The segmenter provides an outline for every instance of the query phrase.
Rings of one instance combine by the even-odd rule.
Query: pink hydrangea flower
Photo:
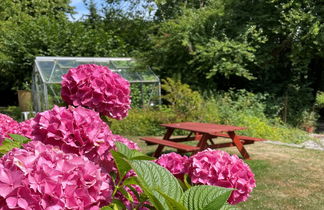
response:
[[[108,126],[100,119],[99,114],[91,110],[81,107],[76,108],[72,107],[67,108],[55,106],[53,109],[40,113],[38,113],[32,121],[33,130],[32,135],[33,140],[42,141],[43,143],[57,146],[65,152],[70,153],[74,153],[80,155],[86,155],[94,150],[97,150],[100,144],[106,141],[107,137],[112,134]]]
[[[32,127],[32,123],[33,119],[30,119],[19,123],[19,133],[17,133],[31,139],[32,137],[32,131],[33,131]]]
[[[4,114],[1,114],[0,112],[0,146],[2,142],[5,138],[9,138],[11,137],[7,134],[15,134],[19,133],[19,123],[14,120],[10,117]]]
[[[113,142],[120,142],[124,144],[129,148],[133,150],[140,150],[140,149],[136,143],[122,136],[113,134],[111,137]]]
[[[93,109],[98,112],[109,117],[120,120],[127,116],[131,101],[130,98],[130,86],[129,82],[116,73],[112,72],[108,67],[92,64],[85,64],[69,70],[67,74],[63,75],[61,95],[64,101],[70,105],[79,106],[84,106]]]
[[[216,150],[205,150],[194,155],[189,158],[189,176],[193,184],[197,184],[212,185],[229,188],[233,188],[235,189],[231,194],[228,200],[229,203],[233,205],[241,202],[246,201],[255,186],[256,186],[254,176],[249,166],[240,159],[235,155],[230,155],[224,151]]]
[[[120,142],[124,144],[131,149],[140,150],[140,149],[137,144],[121,136],[113,134],[112,134],[106,138],[105,142],[101,143],[96,152],[97,153],[92,153],[86,156],[89,158],[89,159],[99,164],[105,172],[109,173],[112,172],[117,173],[117,169],[115,165],[113,157],[110,151],[113,150],[111,149],[116,150],[116,147],[115,142]]]
[[[46,145],[38,141],[32,141],[25,145],[25,149],[14,149],[0,159],[0,203],[1,209],[92,209],[96,209],[111,202],[111,198],[113,187],[111,177],[106,174],[102,174],[100,168],[83,156],[78,156],[74,154],[68,154],[50,145]]]
[[[180,179],[183,179],[184,174],[188,172],[188,157],[186,156],[181,156],[181,155],[174,152],[166,154],[164,154],[159,157],[155,162],[163,167],[167,169],[176,177]]]
[[[40,113],[38,113],[32,121],[32,139],[41,142],[59,147],[62,151],[79,155],[83,155],[102,167],[108,173],[116,170],[112,156],[110,152],[111,149],[115,149],[115,142],[118,141],[123,143],[132,149],[139,149],[137,145],[124,137],[112,134],[107,124],[101,120],[99,114],[92,110],[81,107],[76,108],[72,107],[67,108],[55,106],[53,109]]]

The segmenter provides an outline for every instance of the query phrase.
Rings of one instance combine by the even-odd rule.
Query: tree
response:
[[[7,101],[2,101],[5,105],[15,100],[15,95],[13,89],[20,89],[24,81],[31,82],[31,75],[33,67],[33,63],[36,56],[89,56],[104,57],[125,56],[126,53],[124,41],[117,36],[111,31],[105,29],[98,23],[99,19],[86,19],[84,22],[80,21],[70,22],[67,17],[67,13],[70,7],[68,5],[69,1],[19,1],[14,4],[7,1],[8,5],[13,6],[0,10],[2,13],[13,14],[0,22],[0,73],[0,81],[2,81],[0,92],[4,93],[9,96]],[[48,11],[48,15],[43,15],[47,9],[52,9],[55,11]],[[36,13],[26,8],[32,8]],[[17,11],[16,13],[11,13],[10,10]]]
[[[0,4],[0,81],[2,81],[0,89],[1,95],[8,95],[0,103],[3,105],[12,104],[16,97],[12,89],[16,89],[20,87],[24,81],[30,81],[32,67],[31,60],[31,55],[36,56],[35,52],[36,43],[33,44],[32,49],[28,49],[30,41],[35,39],[35,34],[33,29],[37,30],[41,30],[42,25],[33,25],[32,22],[40,18],[48,17],[54,24],[61,21],[67,21],[67,14],[73,13],[72,12],[73,7],[69,6],[70,0],[20,0],[16,1],[4,0]],[[32,29],[24,27],[30,24],[36,27]],[[41,48],[36,50],[41,52],[45,49]],[[26,55],[26,57],[18,57],[16,56]],[[22,28],[27,29],[23,32]],[[42,33],[40,39],[44,38],[43,37]],[[26,37],[23,41],[22,37]],[[26,34],[27,31],[31,33]]]
[[[176,7],[170,13],[172,17],[160,23],[153,32],[150,38],[152,44],[150,50],[142,54],[142,59],[163,77],[176,77],[198,89],[204,90],[217,89],[227,90],[231,88],[243,88],[256,92],[269,93],[282,98],[281,103],[288,98],[285,108],[290,110],[288,118],[292,121],[298,120],[296,114],[300,113],[300,109],[305,109],[311,105],[316,91],[320,84],[319,79],[324,77],[322,71],[324,55],[321,51],[323,47],[324,28],[323,23],[323,2],[316,0],[289,0],[285,1],[271,0],[252,1],[248,0],[212,0],[202,7]],[[298,95],[303,97],[298,99]]]

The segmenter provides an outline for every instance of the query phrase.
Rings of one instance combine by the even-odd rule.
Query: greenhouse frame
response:
[[[94,64],[106,66],[114,72],[119,74],[130,82],[131,86],[132,107],[138,107],[153,106],[161,103],[161,85],[159,77],[148,67],[140,67],[134,59],[130,58],[113,58],[105,57],[107,58],[81,57],[36,57],[32,77],[32,90],[34,111],[38,112],[50,109],[55,105],[62,105],[64,104],[61,98],[61,85],[62,77],[70,68],[74,68],[82,64]]]

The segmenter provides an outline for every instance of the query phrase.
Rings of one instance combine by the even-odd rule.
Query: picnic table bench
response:
[[[214,149],[219,148],[236,146],[239,152],[240,152],[244,159],[250,159],[250,157],[246,150],[244,146],[246,144],[252,144],[257,141],[263,141],[266,139],[257,138],[253,137],[236,135],[234,131],[246,129],[244,127],[240,127],[229,125],[222,125],[206,123],[188,122],[180,122],[182,123],[164,124],[160,125],[166,128],[166,132],[163,138],[164,139],[160,139],[152,137],[145,137],[139,138],[144,141],[149,145],[158,144],[157,148],[153,154],[154,157],[159,157],[161,154],[165,146],[171,147],[177,149],[181,153],[186,152],[190,152],[194,154],[199,151],[209,148]],[[172,135],[175,129],[190,131],[189,135],[185,137],[171,138]],[[228,143],[221,143],[215,144],[214,139],[219,137],[226,138],[230,138],[232,141]],[[183,142],[187,141],[198,141],[196,146],[189,145],[180,142]]]

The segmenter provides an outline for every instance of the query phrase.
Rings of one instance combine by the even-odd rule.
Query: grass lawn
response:
[[[236,206],[242,209],[277,209],[288,210],[292,209],[313,210],[324,210],[324,152],[312,150],[296,148],[259,142],[255,144],[246,146],[252,160],[246,161],[250,166],[256,177],[257,186],[252,193],[249,200]],[[156,146],[147,146],[136,138],[130,138],[139,144],[145,153],[150,153],[155,150]],[[231,154],[239,154],[235,147],[224,149]],[[171,149],[166,151],[172,151]]]

